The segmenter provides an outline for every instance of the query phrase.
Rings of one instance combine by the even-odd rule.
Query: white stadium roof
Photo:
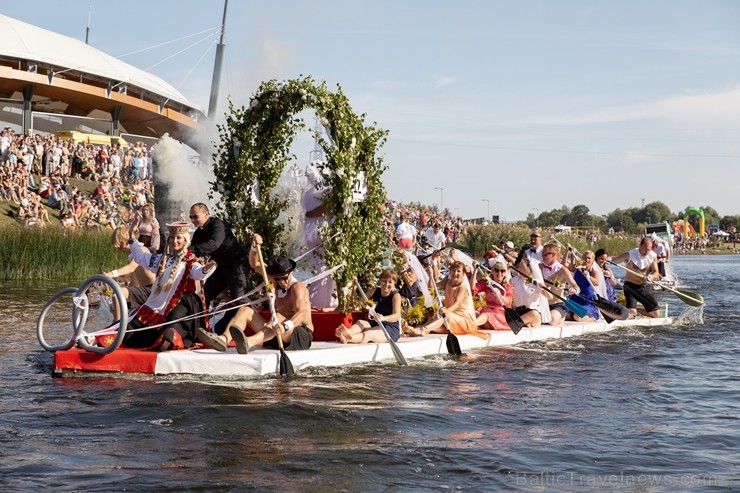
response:
[[[201,107],[189,101],[174,87],[159,77],[126,63],[79,40],[43,29],[0,14],[0,56],[29,60],[53,66],[56,73],[69,69],[76,72],[81,72],[137,87],[198,111],[203,112]]]

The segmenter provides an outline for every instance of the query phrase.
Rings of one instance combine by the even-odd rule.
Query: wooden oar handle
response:
[[[368,299],[364,291],[357,278],[358,277],[354,277],[354,282],[359,292],[361,299],[362,297],[363,302],[367,302],[369,300]]]
[[[563,297],[552,291],[541,284],[530,276],[527,275],[522,272],[516,268],[512,266],[511,265],[511,269],[518,273],[526,279],[530,281],[536,281],[538,286],[542,289],[548,292],[559,299],[563,301],[568,301]],[[545,281],[548,282],[550,281]]]
[[[262,276],[265,283],[266,290],[268,291],[268,300],[271,312],[271,324],[274,325],[278,320],[276,311],[274,306],[275,294],[274,287],[270,288],[271,284],[268,278],[260,244],[257,244],[257,253]],[[282,338],[280,334],[274,334],[278,341],[278,345],[281,350],[284,350]]]
[[[647,280],[647,276],[638,272],[634,271],[630,269],[625,266],[622,266],[610,260],[607,260],[607,263],[623,269],[627,272],[631,273],[643,279],[643,280]],[[649,280],[652,281],[652,279]]]

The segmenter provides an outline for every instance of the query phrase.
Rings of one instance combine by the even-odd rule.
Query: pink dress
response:
[[[506,321],[504,309],[496,296],[488,286],[485,280],[479,280],[474,287],[473,296],[477,295],[482,292],[485,294],[486,305],[480,309],[480,313],[485,314],[490,325],[496,330],[508,331],[510,328]],[[508,283],[504,285],[505,294],[498,293],[503,297],[513,298],[513,286]],[[494,287],[493,289],[499,290]]]

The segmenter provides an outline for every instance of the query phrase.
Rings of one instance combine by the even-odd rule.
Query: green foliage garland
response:
[[[324,197],[324,205],[333,222],[324,233],[325,239],[340,231],[342,233],[324,244],[326,265],[333,266],[346,262],[346,267],[336,272],[333,276],[338,285],[340,310],[352,309],[349,295],[354,275],[366,282],[380,264],[385,240],[381,224],[381,216],[386,194],[381,178],[385,167],[376,152],[385,143],[387,132],[365,124],[365,115],[356,115],[338,85],[335,94],[328,90],[324,81],[317,86],[310,76],[302,79],[279,82],[274,80],[263,82],[252,98],[249,107],[236,108],[230,103],[225,125],[219,125],[220,142],[213,156],[215,178],[209,197],[221,197],[217,210],[231,225],[238,238],[245,244],[250,244],[252,231],[259,233],[264,237],[266,262],[279,254],[284,241],[285,225],[277,223],[278,214],[287,206],[287,199],[272,193],[284,168],[295,156],[289,151],[298,130],[305,128],[303,121],[294,116],[308,107],[313,108],[332,141],[316,135],[326,157],[331,174],[324,179],[332,191]],[[362,173],[367,184],[367,196],[360,202],[354,201],[352,193]],[[253,200],[254,190],[259,190],[259,201]]]

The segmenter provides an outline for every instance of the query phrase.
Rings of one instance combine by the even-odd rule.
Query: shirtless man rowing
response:
[[[248,306],[240,307],[229,323],[229,330],[221,336],[202,330],[198,332],[198,339],[205,344],[219,351],[225,351],[229,343],[233,339],[240,354],[245,354],[254,346],[261,344],[266,348],[278,349],[277,336],[281,337],[285,350],[295,350],[310,349],[313,337],[313,326],[311,318],[311,306],[307,286],[292,275],[296,262],[282,255],[266,268],[269,280],[276,288],[275,308],[277,315],[276,323],[272,326],[270,321],[265,319],[255,310]],[[258,273],[262,269],[257,253],[258,245],[262,245],[262,237],[255,233],[249,255],[249,264]],[[250,337],[245,334],[247,327],[254,333]]]

